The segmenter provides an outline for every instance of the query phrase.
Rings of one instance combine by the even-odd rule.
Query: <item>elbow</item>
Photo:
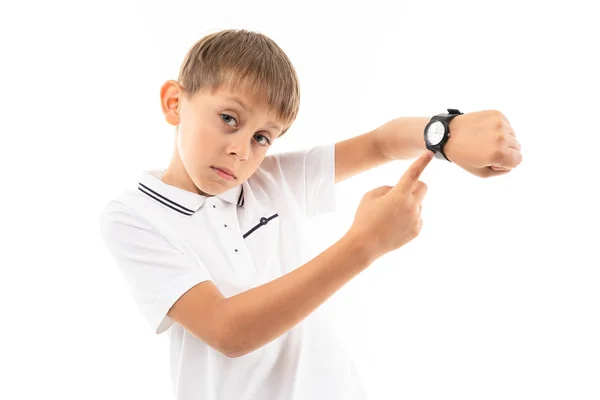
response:
[[[234,350],[223,352],[223,354],[229,358],[235,358],[240,357],[246,354],[246,353],[235,349]]]
[[[218,346],[217,350],[224,355],[229,358],[235,358],[240,357],[248,353],[243,348],[239,343],[241,342],[232,340],[228,340],[223,337],[218,342]]]
[[[244,343],[243,339],[239,339],[241,335],[237,335],[237,330],[230,324],[224,324],[216,333],[213,348],[229,358],[235,358],[240,357],[246,354]]]

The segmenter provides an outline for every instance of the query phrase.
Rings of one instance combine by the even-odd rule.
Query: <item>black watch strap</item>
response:
[[[448,127],[451,120],[458,115],[464,114],[457,109],[447,108],[448,114],[446,115],[445,116],[448,123]],[[444,143],[444,144],[440,149],[440,151],[435,153],[435,156],[440,159],[444,159],[448,161],[449,162],[451,162],[447,157],[444,152],[444,148],[446,143]]]
[[[434,157],[440,159],[445,160],[451,162],[446,156],[442,149],[438,152],[436,152],[434,153]]]

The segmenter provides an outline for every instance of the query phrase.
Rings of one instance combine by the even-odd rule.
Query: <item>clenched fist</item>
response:
[[[450,121],[450,136],[444,148],[445,153],[449,160],[471,173],[480,177],[488,177],[507,173],[522,162],[521,146],[517,139],[514,131],[505,115],[495,110],[486,110],[459,115]]]

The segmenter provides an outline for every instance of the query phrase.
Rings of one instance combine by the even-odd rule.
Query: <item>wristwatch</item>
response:
[[[452,119],[458,115],[464,114],[457,109],[447,109],[448,113],[446,114],[438,114],[432,117],[424,129],[424,137],[427,149],[433,151],[436,158],[449,160],[444,153],[443,149],[450,136],[449,124]]]

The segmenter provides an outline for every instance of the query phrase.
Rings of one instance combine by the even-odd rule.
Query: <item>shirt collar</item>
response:
[[[181,189],[164,183],[161,179],[162,170],[149,170],[142,173],[138,185],[138,189],[145,195],[150,198],[179,213],[191,216],[202,207],[208,197]],[[243,183],[231,189],[215,196],[228,203],[235,204],[242,208],[244,204],[244,190]]]

